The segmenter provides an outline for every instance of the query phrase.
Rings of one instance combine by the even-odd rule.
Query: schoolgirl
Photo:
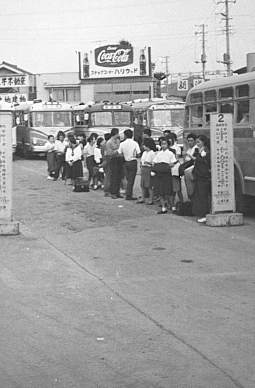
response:
[[[53,135],[49,135],[46,143],[47,157],[47,165],[48,175],[47,179],[49,180],[53,180],[55,179],[56,167],[55,149],[55,144],[54,137]]]
[[[89,183],[89,185],[93,187],[93,169],[95,166],[94,156],[94,152],[96,147],[96,141],[98,136],[96,133],[92,133],[87,140],[87,143],[85,147],[84,148],[83,152],[85,163],[89,173],[89,179],[88,177]]]
[[[192,211],[193,215],[198,216],[197,221],[200,223],[206,222],[206,215],[210,210],[210,191],[211,183],[210,160],[210,150],[209,139],[203,135],[199,135],[196,141],[198,148],[198,153],[194,154],[195,158],[193,173],[194,181],[194,191],[191,198],[192,207]]]
[[[153,195],[152,182],[151,171],[155,155],[154,148],[155,144],[152,138],[144,138],[143,145],[144,152],[143,153],[141,159],[141,184],[140,182],[141,187],[142,197],[136,202],[138,203],[147,203],[148,205],[152,205],[153,203]],[[148,198],[147,202],[146,202],[146,198]]]
[[[61,171],[61,176],[62,180],[66,180],[66,170],[65,155],[66,149],[68,145],[68,141],[66,140],[65,135],[63,131],[59,131],[57,135],[56,141],[55,144],[56,164],[56,169],[55,180],[57,180]]]
[[[100,187],[103,188],[104,174],[102,164],[103,159],[102,156],[102,148],[105,140],[101,137],[99,137],[98,139],[97,137],[96,147],[94,151],[94,159],[95,165],[93,169],[93,189],[96,190]]]
[[[65,156],[65,160],[67,164],[68,173],[68,177],[70,177],[73,186],[74,186],[75,180],[76,178],[81,177],[83,176],[82,157],[82,151],[80,146],[76,141],[75,137],[73,136],[69,136],[69,144],[67,148]]]
[[[156,181],[156,185],[159,193],[160,199],[161,209],[157,214],[163,214],[167,213],[167,208],[172,191],[172,182],[171,169],[176,162],[176,158],[173,152],[169,150],[170,143],[167,138],[161,137],[160,142],[161,150],[157,153],[153,161],[152,175],[155,175]]]

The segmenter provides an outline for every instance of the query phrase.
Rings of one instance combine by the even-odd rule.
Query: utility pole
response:
[[[226,65],[227,69],[227,75],[230,76],[232,75],[231,65],[232,61],[231,62],[230,45],[230,19],[231,19],[229,15],[229,3],[234,3],[237,1],[235,0],[225,0],[223,1],[218,1],[217,4],[224,4],[225,8],[225,12],[222,12],[220,13],[223,18],[225,21],[225,30],[224,30],[226,37],[226,52],[225,54],[224,52],[222,64],[223,63]]]
[[[205,28],[205,24],[200,25],[197,26],[195,26],[199,28],[199,30],[195,32],[195,35],[202,35],[202,52],[200,61],[196,61],[196,63],[202,63],[202,77],[205,82],[205,68],[207,60],[206,58],[205,41],[205,37],[206,33]]]
[[[163,62],[165,65],[165,73],[166,75],[165,82],[166,88],[168,84],[169,68],[169,56],[165,56],[161,58],[165,60]]]

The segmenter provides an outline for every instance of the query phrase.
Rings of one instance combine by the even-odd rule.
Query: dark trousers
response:
[[[124,170],[127,181],[126,194],[126,198],[131,198],[133,195],[133,188],[137,171],[137,160],[134,160],[130,161],[125,161],[124,164]]]
[[[123,163],[121,158],[119,157],[112,157],[110,160],[110,172],[111,176],[110,187],[110,193],[113,195],[119,195],[120,190],[120,186],[122,174],[122,167]]]
[[[104,162],[103,160],[104,175],[105,173],[104,182],[104,192],[106,193],[110,193],[111,175],[110,160],[109,158],[105,158]]]
[[[62,178],[63,180],[66,176],[66,169],[65,154],[56,154],[56,171],[55,178],[58,178],[60,173],[61,168],[62,170]]]

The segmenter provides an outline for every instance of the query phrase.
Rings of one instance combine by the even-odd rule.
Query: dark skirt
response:
[[[74,179],[79,177],[83,177],[83,172],[82,161],[80,160],[76,161],[70,166],[71,165],[67,164],[67,174],[68,178]]]
[[[200,217],[204,217],[209,213],[210,209],[210,181],[207,179],[196,179],[194,183],[194,191],[191,198],[192,208],[192,214],[195,216]]]
[[[164,173],[157,173],[155,177],[156,179],[156,184],[157,190],[160,196],[164,196],[171,195],[172,193],[172,177],[170,173],[168,172]]]
[[[142,188],[147,189],[153,188],[152,187],[151,171],[151,167],[149,166],[141,166],[141,183],[140,183]]]

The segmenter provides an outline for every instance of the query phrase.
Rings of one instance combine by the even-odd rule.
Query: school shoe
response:
[[[197,221],[199,223],[205,223],[206,221],[206,217],[201,217],[203,218],[198,218]]]
[[[159,214],[166,214],[168,212],[167,209],[163,210],[161,208],[161,210],[156,213]]]
[[[137,200],[137,197],[127,197],[124,199],[129,200]]]
[[[54,178],[50,176],[49,177],[48,175],[47,180],[54,180]]]

